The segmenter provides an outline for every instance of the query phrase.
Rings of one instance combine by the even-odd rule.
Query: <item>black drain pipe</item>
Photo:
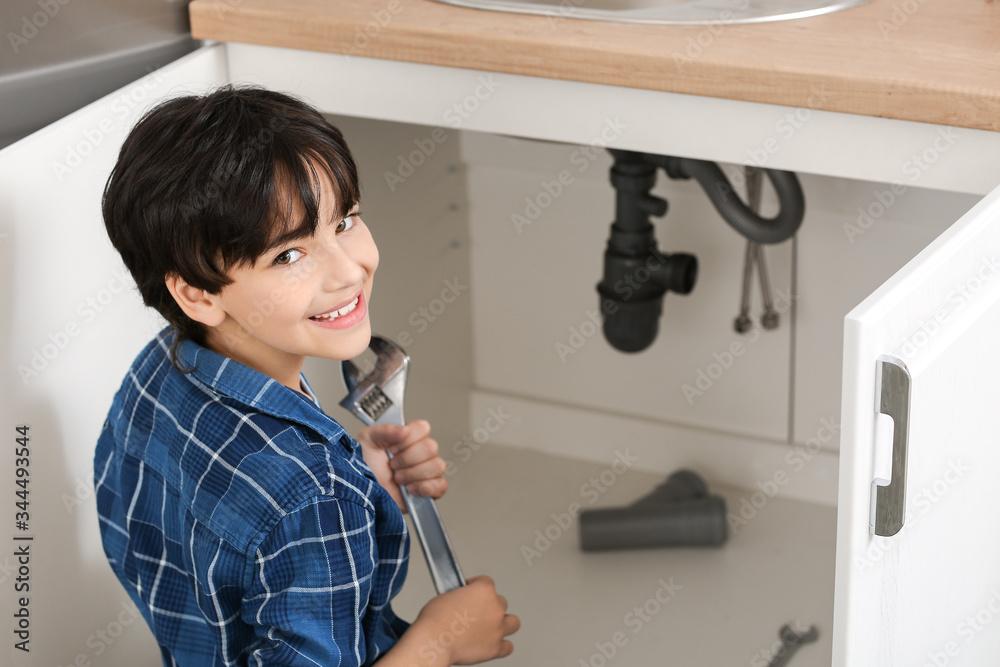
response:
[[[664,254],[658,250],[650,216],[664,216],[668,206],[666,200],[649,194],[655,184],[657,168],[663,168],[669,177],[676,179],[696,178],[724,220],[749,240],[765,244],[779,243],[793,236],[801,224],[804,214],[804,197],[795,173],[768,169],[764,170],[778,195],[781,208],[774,218],[764,218],[749,209],[738,196],[720,168],[711,162],[614,149],[608,149],[614,158],[610,177],[616,192],[616,216],[604,256],[604,275],[597,288],[600,295],[604,335],[612,346],[623,352],[637,352],[647,348],[656,338],[664,295],[669,291],[687,295],[693,289],[698,269],[697,258],[687,253]]]
[[[693,255],[680,253],[666,256],[657,249],[654,228],[649,219],[651,215],[664,216],[668,205],[664,199],[648,194],[655,184],[657,166],[642,158],[640,154],[626,151],[612,151],[616,159],[611,169],[611,181],[616,191],[616,214],[604,258],[604,279],[596,286],[601,297],[604,316],[603,329],[606,338],[615,348],[625,352],[640,352],[652,343],[657,334],[663,298],[669,290],[685,295],[692,290],[697,276],[697,260]]]

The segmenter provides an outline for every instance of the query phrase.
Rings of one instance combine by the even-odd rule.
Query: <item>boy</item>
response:
[[[507,655],[514,649],[506,638],[520,626],[487,576],[470,579],[467,586],[431,599],[411,626],[396,617],[389,604],[405,580],[409,546],[398,483],[419,494],[439,497],[445,492],[444,467],[426,422],[361,429],[356,441],[322,411],[300,371],[306,356],[349,360],[368,348],[370,333],[368,304],[379,253],[360,216],[356,166],[340,133],[316,111],[291,97],[263,90],[224,88],[204,96],[173,99],[148,112],[127,137],[104,192],[104,217],[109,236],[135,280],[146,305],[156,308],[170,324],[139,354],[115,398],[97,446],[94,472],[102,538],[110,564],[151,627],[166,665],[379,665],[383,667],[471,664]]]

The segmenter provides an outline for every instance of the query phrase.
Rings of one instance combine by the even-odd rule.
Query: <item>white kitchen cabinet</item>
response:
[[[12,442],[15,424],[30,424],[31,445],[31,573],[31,654],[11,649],[12,664],[159,665],[148,632],[129,611],[127,600],[105,563],[98,536],[90,479],[93,445],[113,393],[132,357],[160,325],[142,307],[104,233],[100,212],[100,193],[129,125],[155,100],[232,81],[252,81],[306,95],[325,111],[374,119],[412,122],[570,142],[599,137],[618,108],[596,87],[573,83],[573,94],[584,100],[592,89],[599,112],[562,109],[566,123],[555,122],[551,107],[565,103],[548,92],[548,82],[527,77],[491,79],[489,74],[252,47],[215,45],[189,55],[0,152],[0,246],[4,268],[2,346],[8,357],[0,416]],[[837,557],[833,666],[934,664],[984,665],[1000,656],[1000,634],[991,622],[1000,604],[995,564],[1000,558],[1000,538],[990,531],[994,474],[1000,466],[988,415],[998,394],[990,385],[1000,370],[1000,352],[990,335],[1000,323],[998,264],[1000,260],[1000,193],[997,189],[847,316],[839,474]],[[747,105],[632,90],[652,103],[677,102],[679,118],[711,115],[726,137],[660,128],[646,111],[628,120],[621,147],[659,150],[679,143],[678,154],[735,162],[758,140],[753,129],[771,125],[768,105]],[[817,123],[796,137],[768,165],[835,177],[851,176],[852,161],[843,156],[875,133],[901,157],[932,143],[940,129],[881,119],[846,118],[817,112]],[[894,537],[873,536],[869,531],[870,499],[876,477],[898,484],[904,472],[891,468],[891,435],[876,423],[876,361],[884,354],[903,360],[910,373],[909,426],[904,506],[910,515]],[[963,141],[941,156],[947,167],[929,174],[919,185],[982,194],[998,180],[974,141]],[[737,432],[703,446],[732,484],[743,480],[748,488],[783,455],[763,444],[748,455]],[[854,139],[826,163],[820,151],[802,149],[800,143],[840,124]],[[441,110],[478,92],[498,96],[474,115],[451,122]],[[7,619],[20,605],[11,588],[17,565],[9,555],[0,565]],[[411,86],[365,85],[370,67],[401,72]],[[862,160],[863,177],[891,182],[893,159],[882,157],[875,166]],[[12,475],[0,481],[0,496],[14,497]],[[532,86],[538,92],[537,107],[519,108]],[[995,145],[993,134],[959,131],[963,135]],[[593,434],[614,420],[594,413]],[[596,453],[601,443],[583,443]]]
[[[999,534],[990,521],[999,502],[994,475],[1000,470],[1000,440],[991,419],[1000,395],[995,383],[1000,367],[997,333],[1000,329],[1000,189],[995,190],[846,317],[839,511],[834,665],[983,665],[995,663],[1000,653],[1000,634],[992,623],[1000,608]],[[876,404],[893,419],[887,429],[876,428]],[[875,372],[876,361],[884,356],[898,379]],[[879,511],[870,505],[878,478]]]
[[[101,214],[101,194],[127,132],[141,114],[159,99],[222,84],[228,79],[221,49],[210,49],[190,54],[93,103],[0,151],[0,226],[2,349],[6,362],[0,393],[0,420],[6,440],[0,496],[4,498],[5,535],[0,564],[0,609],[6,625],[2,664],[20,667],[51,665],[111,665],[149,667],[162,664],[153,637],[109,567],[101,545],[93,490],[92,461],[97,438],[114,394],[134,357],[163,324],[143,306],[130,276],[108,240]],[[17,530],[14,524],[15,478],[15,425],[29,425],[28,530]],[[10,627],[24,596],[29,614],[29,653],[14,648]],[[14,546],[31,545],[27,575],[22,575]],[[32,542],[13,542],[15,536],[32,536]]]

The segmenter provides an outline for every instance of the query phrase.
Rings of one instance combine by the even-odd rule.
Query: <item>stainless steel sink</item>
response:
[[[863,4],[870,0],[435,0],[448,4],[485,10],[543,15],[555,17],[588,19],[621,22],[676,25],[701,25],[750,23],[803,18],[832,12]]]

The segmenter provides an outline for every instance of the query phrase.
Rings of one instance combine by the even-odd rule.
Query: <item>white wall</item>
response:
[[[572,146],[466,132],[462,138],[462,158],[468,163],[475,369],[472,425],[482,422],[488,407],[502,404],[517,417],[501,440],[555,453],[601,461],[625,443],[641,455],[640,467],[667,472],[686,464],[704,472],[709,479],[750,488],[782,469],[797,473],[785,491],[792,497],[835,503],[843,316],[980,198],[862,181],[801,174],[808,210],[796,241],[766,248],[768,267],[782,321],[778,329],[740,337],[731,327],[738,310],[744,243],[719,217],[696,182],[668,180],[661,172],[655,193],[668,199],[670,210],[656,226],[660,250],[694,252],[700,263],[699,281],[690,296],[667,295],[658,339],[644,352],[628,355],[613,350],[587,316],[597,310],[596,285],[614,208],[614,192],[608,181],[609,156]],[[759,289],[754,284],[752,315],[760,314]],[[765,191],[765,213],[776,205],[768,186]],[[859,208],[876,216],[859,220]],[[563,188],[553,185],[564,170]],[[814,458],[813,444],[823,448]]]

